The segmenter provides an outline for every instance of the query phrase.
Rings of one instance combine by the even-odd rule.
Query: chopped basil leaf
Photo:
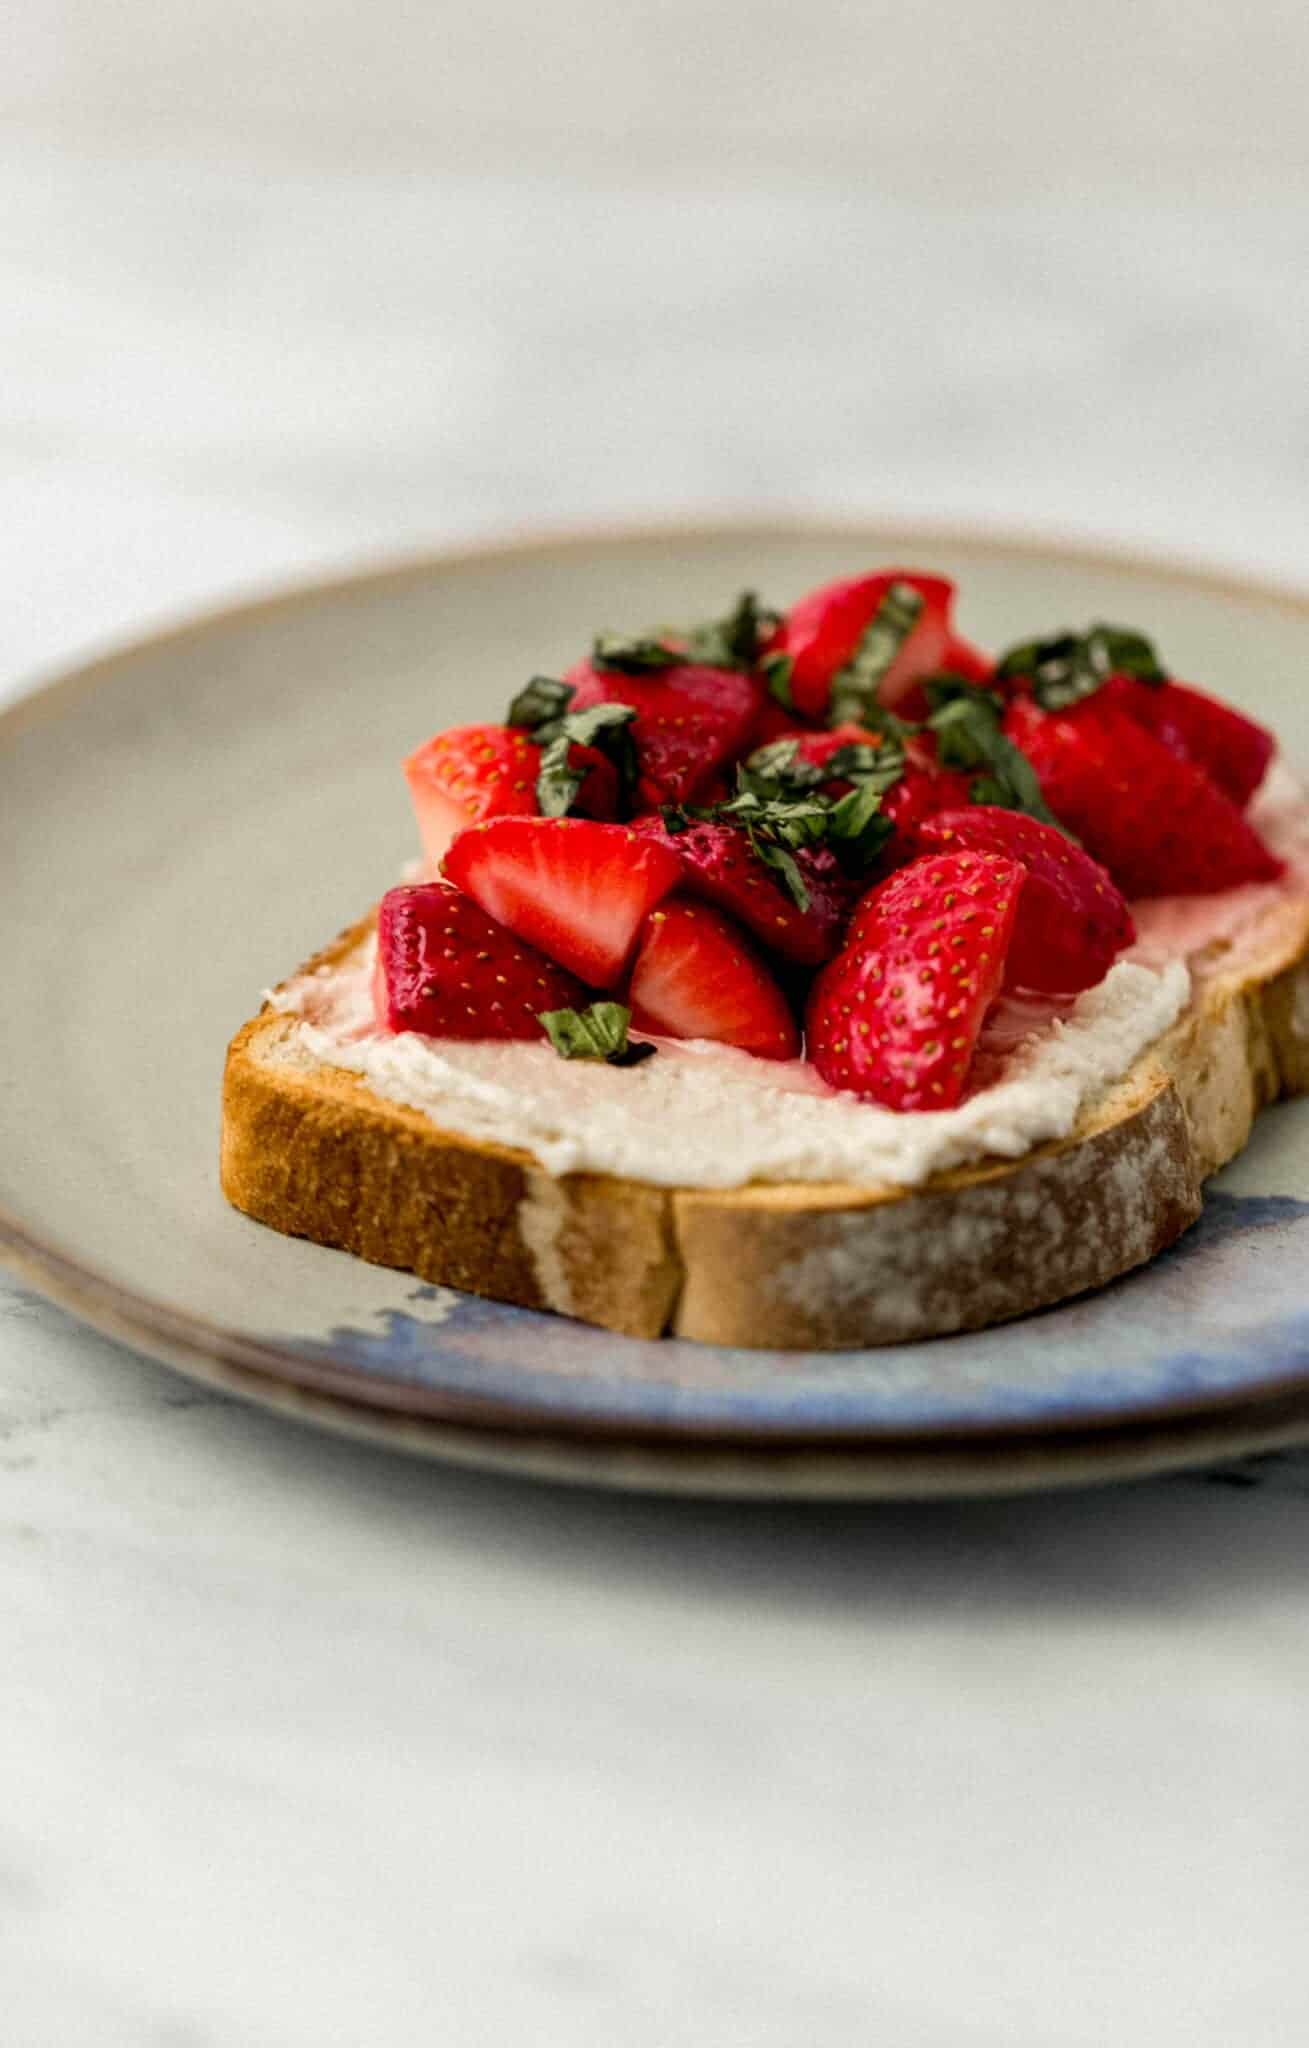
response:
[[[829,758],[822,772],[824,780],[849,780],[863,787],[874,787],[880,795],[886,793],[902,778],[906,763],[906,757],[902,743],[896,742],[875,747],[865,742],[853,742],[838,748]]]
[[[758,663],[766,642],[779,623],[779,614],[760,605],[754,591],[743,591],[732,611],[725,618],[692,627],[686,638],[686,659],[706,666],[749,670]]]
[[[956,702],[987,707],[999,721],[1003,716],[1005,706],[1003,697],[995,691],[948,672],[940,672],[925,679],[922,686],[933,714]],[[928,718],[926,729],[932,729],[932,717]]]
[[[806,910],[811,899],[794,852],[802,847],[821,844],[827,834],[832,808],[826,800],[816,796],[786,797],[762,793],[750,785],[747,775],[734,798],[713,808],[713,818],[743,826],[757,857],[774,870],[799,909]]]
[[[564,1059],[597,1059],[612,1064],[632,1065],[653,1054],[657,1048],[648,1044],[629,1045],[628,1034],[631,1012],[625,1005],[609,1001],[597,1001],[583,1011],[568,1009],[540,1013],[539,1020],[556,1052]]]
[[[793,846],[815,843],[824,837],[830,806],[817,795],[778,796],[760,794],[758,790],[745,786],[735,796],[715,807],[714,816],[748,824],[753,828],[764,828]]]
[[[1136,630],[1100,623],[1089,628],[1085,639],[1088,659],[1094,670],[1104,678],[1112,674],[1124,674],[1156,687],[1169,680],[1151,641]]]
[[[826,777],[826,771],[801,758],[798,739],[781,739],[758,749],[737,770],[738,793],[751,792],[766,800],[792,796],[816,789]]]
[[[852,719],[858,723],[875,701],[878,687],[922,614],[924,598],[911,584],[897,581],[889,586],[862,637],[853,659],[833,677],[827,723],[833,727]]]
[[[762,675],[771,696],[786,710],[794,711],[794,702],[791,687],[795,659],[787,653],[777,652],[765,656],[760,665]]]
[[[978,771],[969,791],[974,802],[993,804],[1023,812],[1064,830],[1043,799],[1038,779],[1027,757],[1002,732],[1000,703],[991,691],[966,685],[947,695],[943,691],[927,725],[936,736],[939,761],[944,768]]]
[[[803,912],[808,910],[811,899],[802,873],[789,847],[782,842],[765,837],[755,831],[748,831],[752,846],[760,859],[777,873],[783,885],[798,909]]]
[[[871,779],[857,785],[832,806],[828,824],[829,841],[844,865],[857,873],[868,867],[885,845],[893,830],[892,821],[881,812],[882,790]]]
[[[903,773],[906,759],[903,744],[899,739],[875,747],[871,742],[850,742],[840,747],[820,766],[801,757],[799,739],[781,739],[756,750],[738,770],[738,789],[748,789],[765,798],[792,797],[817,789],[824,783],[841,780],[873,784],[883,793],[893,787]]]
[[[514,698],[509,707],[506,722],[511,726],[535,730],[554,721],[563,714],[575,693],[572,685],[538,674]]]
[[[1151,641],[1135,630],[1099,622],[1080,635],[1069,630],[1018,645],[1007,651],[996,667],[998,680],[1030,680],[1033,698],[1047,711],[1061,711],[1093,694],[1113,674],[1127,675],[1155,687],[1168,680]]]
[[[572,761],[573,745],[595,748],[604,753],[616,770],[619,786],[619,808],[622,815],[629,814],[639,774],[636,751],[630,727],[637,714],[633,706],[605,703],[577,712],[567,713],[537,733],[538,740],[548,733],[538,772],[536,792],[541,814],[546,817],[568,816],[588,773],[588,763]]]
[[[597,669],[632,675],[651,673],[679,665],[686,661],[686,655],[657,637],[630,637],[603,633],[593,641],[592,662]]]

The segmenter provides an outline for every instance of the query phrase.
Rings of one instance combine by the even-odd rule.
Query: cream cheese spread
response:
[[[276,1055],[289,1065],[327,1064],[359,1074],[376,1094],[419,1110],[448,1131],[525,1149],[552,1175],[591,1170],[667,1185],[730,1189],[751,1181],[915,1185],[939,1171],[987,1157],[1011,1159],[1072,1131],[1080,1113],[1177,1020],[1190,998],[1192,961],[1198,972],[1287,896],[1286,882],[1136,905],[1139,941],[1099,984],[1066,1007],[1001,1005],[979,1048],[985,1084],[949,1111],[897,1113],[829,1089],[808,1064],[767,1062],[711,1043],[659,1041],[660,1055],[630,1069],[561,1060],[546,1043],[435,1040],[414,1034],[380,1035],[372,1030],[372,944],[344,963],[291,981],[269,999],[295,1021]],[[1275,769],[1251,813],[1301,888],[1309,877],[1309,810],[1292,778]]]

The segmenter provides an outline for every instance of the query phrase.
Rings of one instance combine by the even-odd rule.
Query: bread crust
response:
[[[527,1152],[445,1132],[419,1111],[379,1098],[358,1075],[326,1065],[292,1065],[275,1057],[295,1021],[269,1003],[231,1041],[224,1079],[220,1181],[229,1202],[266,1225],[436,1282],[532,1308],[548,1308],[624,1334],[781,1349],[843,1349],[919,1340],[1011,1319],[1103,1284],[1153,1257],[1198,1217],[1203,1180],[1245,1146],[1257,1112],[1280,1094],[1309,1090],[1309,901],[1289,897],[1247,943],[1214,952],[1181,1019],[1087,1110],[1068,1139],[1041,1146],[1015,1161],[991,1161],[937,1175],[919,1188],[755,1184],[736,1190],[677,1189],[599,1174],[548,1175]],[[299,972],[336,965],[368,937],[371,917],[345,931]]]

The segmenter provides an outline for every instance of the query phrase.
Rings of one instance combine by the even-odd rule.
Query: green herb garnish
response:
[[[849,720],[861,722],[866,711],[875,703],[877,691],[904,643],[918,622],[925,604],[921,593],[908,583],[896,581],[889,586],[867,628],[851,661],[833,677],[827,723],[833,727]]]
[[[832,808],[830,803],[816,795],[768,796],[749,786],[748,776],[733,798],[714,807],[713,818],[742,826],[758,858],[776,873],[799,909],[807,910],[811,898],[794,853],[803,847],[821,844],[827,836]]]
[[[509,707],[506,721],[510,726],[534,730],[557,719],[565,712],[575,693],[572,685],[550,677],[536,674],[514,698]]]
[[[881,810],[883,791],[870,779],[860,783],[832,804],[828,822],[828,842],[846,869],[861,874],[880,853],[894,830],[892,821]]]
[[[760,670],[770,695],[785,709],[792,712],[795,708],[791,685],[794,668],[794,657],[782,652],[775,652],[764,657],[760,665]]]
[[[684,652],[653,636],[624,636],[612,634],[601,634],[594,639],[591,659],[594,667],[602,671],[634,675],[653,673],[684,663],[687,657]]]
[[[570,712],[537,732],[538,742],[547,734],[535,788],[542,816],[561,817],[569,814],[589,771],[587,762],[573,762],[572,751],[574,745],[598,749],[612,762],[618,778],[619,816],[629,816],[639,774],[638,760],[630,727],[637,714],[631,705],[602,703],[579,712]]]
[[[630,1010],[624,1005],[609,1001],[598,1001],[582,1011],[567,1009],[540,1013],[539,1020],[556,1052],[564,1059],[593,1059],[620,1066],[635,1065],[654,1054],[658,1048],[647,1042],[629,1043]]]
[[[974,772],[970,793],[974,802],[1018,810],[1065,831],[1045,802],[1032,764],[1002,731],[1003,702],[994,692],[952,676],[929,678],[924,687],[932,708],[926,727],[936,735],[938,757],[943,768]]]
[[[685,660],[707,666],[743,670],[753,669],[759,661],[765,644],[779,623],[779,614],[760,605],[755,592],[747,590],[741,594],[731,612],[721,619],[692,627],[686,637]]]
[[[637,714],[633,706],[606,702],[575,713],[567,709],[575,694],[573,686],[546,676],[534,676],[511,703],[506,722],[527,730],[542,752],[535,793],[543,817],[568,816],[588,773],[588,763],[573,763],[573,745],[599,749],[614,765],[618,780],[619,816],[630,816],[639,773],[635,744],[629,729]]]
[[[1093,694],[1111,675],[1122,674],[1156,687],[1168,680],[1150,639],[1133,629],[1098,623],[1081,635],[1068,630],[1010,648],[996,666],[997,680],[1029,680],[1034,699],[1047,711],[1061,711]]]

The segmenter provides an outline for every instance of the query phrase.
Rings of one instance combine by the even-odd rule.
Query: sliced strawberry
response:
[[[639,806],[699,800],[699,794],[718,769],[736,760],[746,749],[762,706],[762,687],[753,677],[737,671],[685,664],[634,675],[598,668],[588,659],[569,670],[565,680],[575,688],[569,709],[579,711],[600,703],[630,703],[638,713],[631,727],[640,766]]]
[[[373,992],[379,1029],[461,1039],[531,1039],[543,1036],[538,1014],[554,1009],[580,1007],[588,998],[577,980],[491,919],[475,902],[444,882],[430,882],[392,888],[383,898],[378,912],[378,963]]]
[[[944,810],[954,810],[970,804],[972,778],[963,772],[941,769],[929,755],[925,757],[918,743],[911,743],[910,757],[902,776],[883,799],[882,810],[891,820],[897,833],[892,849],[916,851],[918,830],[922,822]]]
[[[1130,910],[1107,871],[1056,828],[1022,813],[990,806],[972,806],[931,816],[919,827],[919,844],[944,853],[965,850],[997,853],[1018,862],[1028,873],[1006,963],[1005,983],[1013,988],[1066,995],[1095,985],[1104,977],[1117,954],[1135,938]]]
[[[666,847],[623,826],[571,818],[551,819],[499,818],[466,830],[453,842],[443,864],[445,875],[500,923],[597,988],[612,988],[622,975],[643,918],[681,880],[682,864]]]
[[[920,615],[884,674],[876,695],[890,709],[899,706],[922,677],[940,668],[949,640],[949,615],[954,586],[945,579],[907,570],[891,569],[827,584],[801,598],[788,612],[769,646],[769,653],[790,656],[789,692],[796,711],[806,718],[821,719],[826,715],[834,677],[853,660],[893,583],[909,584],[924,600]]]
[[[751,747],[756,748],[784,738],[797,738],[821,733],[823,728],[800,723],[798,714],[770,697],[761,708],[751,737]]]
[[[404,768],[427,860],[436,869],[455,835],[469,825],[497,815],[538,815],[536,785],[542,751],[521,729],[496,723],[451,728],[435,736],[406,759]],[[610,819],[616,814],[617,774],[611,762],[595,748],[576,745],[569,751],[571,765],[590,764],[576,802],[583,815]]]
[[[817,965],[837,952],[857,891],[827,847],[802,848],[794,855],[810,900],[802,911],[772,869],[756,853],[744,828],[726,822],[702,821],[671,834],[660,815],[653,814],[634,821],[633,830],[643,838],[668,849],[680,863],[682,888],[728,911],[774,953],[801,965]]]
[[[1099,693],[1148,729],[1172,752],[1194,761],[1242,809],[1260,784],[1277,749],[1273,734],[1238,711],[1196,688],[1172,680],[1153,686],[1126,676],[1112,676]]]
[[[991,658],[972,643],[952,632],[948,637],[940,664],[942,670],[979,685],[990,685],[993,680],[995,664]]]
[[[762,1058],[791,1059],[799,1056],[800,1038],[787,1001],[755,947],[738,925],[709,905],[673,895],[650,914],[643,928],[632,972],[628,996],[634,1029],[678,1038],[720,1041]]]
[[[1104,865],[1127,897],[1218,892],[1244,882],[1274,879],[1283,869],[1238,808],[1193,761],[1176,754],[1100,691],[1059,713],[1044,712],[1028,697],[1015,698],[1006,715],[1006,731],[1032,761],[1049,807]]]
[[[951,1108],[963,1097],[981,1026],[1001,984],[1009,943],[1026,877],[1020,865],[999,855],[966,852],[918,858],[871,891],[857,912],[858,935],[819,975],[811,992],[806,1021],[807,1056],[829,1084],[898,1111]]]

